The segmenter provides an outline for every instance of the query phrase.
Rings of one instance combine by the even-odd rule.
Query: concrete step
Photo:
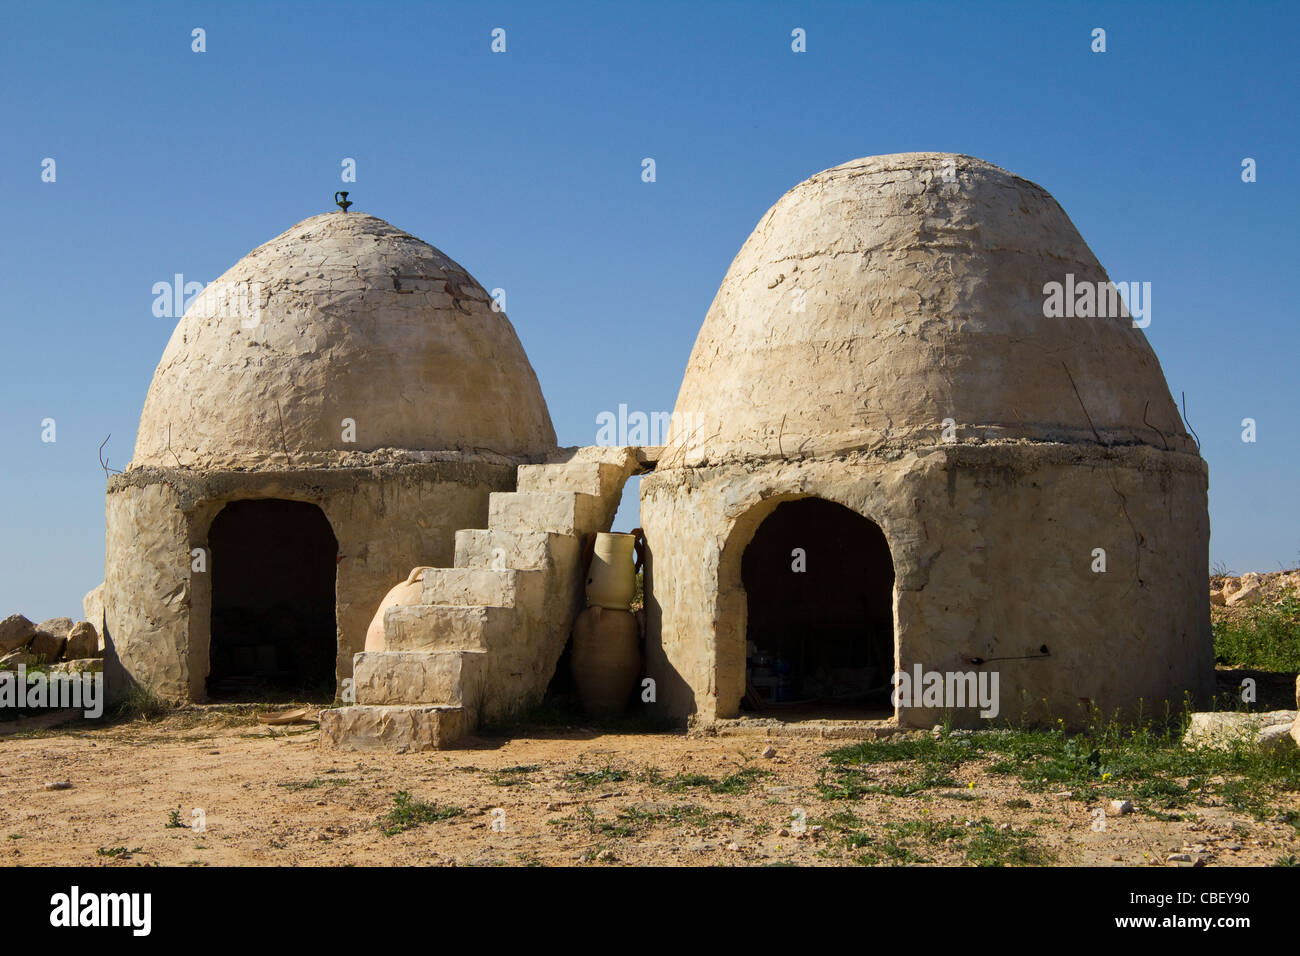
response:
[[[486,651],[447,651],[401,652],[361,652],[354,656],[353,671],[357,705],[396,705],[435,704],[461,706],[473,712],[478,708],[484,678]]]
[[[347,750],[383,750],[397,752],[437,750],[453,746],[468,732],[470,719],[465,709],[459,706],[429,705],[355,705],[321,711],[320,718],[321,743],[323,747]]]
[[[512,532],[547,532],[564,535],[580,536],[592,531],[606,530],[611,504],[594,495],[569,492],[492,492],[489,497],[489,527],[493,530]]]
[[[511,531],[468,529],[455,532],[455,566],[459,568],[476,568],[530,570],[546,570],[556,566],[567,567],[579,556],[580,542],[574,537],[540,531]]]
[[[512,608],[497,606],[422,604],[389,607],[384,614],[385,650],[396,652],[487,650],[507,638],[514,625],[515,615]]]
[[[550,492],[565,491],[603,497],[608,497],[619,492],[627,469],[620,464],[592,461],[575,461],[559,464],[521,465],[517,472],[517,492]]]
[[[514,607],[529,594],[539,591],[543,585],[546,572],[535,570],[503,570],[472,568],[431,568],[423,573],[423,603],[464,606]]]

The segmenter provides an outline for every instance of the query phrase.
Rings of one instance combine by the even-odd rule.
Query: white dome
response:
[[[534,457],[555,447],[555,435],[537,378],[507,317],[492,309],[490,296],[463,268],[435,248],[371,215],[337,212],[311,217],[249,253],[196,298],[174,331],[155,374],[141,418],[132,467],[182,465],[203,468],[315,467],[341,463],[354,453],[388,449]]]
[[[1193,451],[1151,346],[1130,318],[1045,318],[1043,286],[1051,282],[1107,282],[1107,275],[1058,203],[1042,188],[974,157],[937,153],[908,153],[855,160],[817,174],[788,192],[768,211],[735,258],[702,325],[678,395],[669,443],[687,463],[738,458],[836,454],[896,442],[936,442],[945,418],[954,419],[959,439],[1051,441],[1144,444]]]

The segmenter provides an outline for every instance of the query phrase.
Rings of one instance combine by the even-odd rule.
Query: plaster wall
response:
[[[206,549],[210,524],[227,502],[241,499],[274,498],[309,502],[321,507],[339,543],[336,595],[337,650],[336,675],[340,682],[351,675],[353,655],[363,650],[367,627],[384,594],[418,565],[453,565],[455,530],[486,524],[489,492],[514,490],[515,467],[495,463],[466,461],[293,472],[221,472],[199,475],[181,469],[139,468],[111,479],[107,499],[107,555],[104,603],[110,674],[146,685],[165,699],[203,701],[209,658],[211,589],[210,574],[193,570],[192,549]]]
[[[927,672],[998,670],[1001,720],[1060,718],[1077,725],[1089,705],[1128,713],[1212,691],[1213,661],[1207,593],[1207,469],[1198,455],[1139,447],[1019,443],[939,446],[833,458],[771,461],[698,468],[663,468],[641,480],[642,521],[647,537],[647,666],[668,713],[707,722],[737,714],[744,689],[746,598],[740,579],[740,555],[760,523],[783,500],[813,495],[843,504],[878,524],[889,542],[895,569],[894,605],[896,666],[909,672],[918,662]],[[928,727],[944,716],[938,708],[911,707],[896,714],[903,725]],[[1095,547],[1106,550],[1107,571],[1093,572]],[[952,714],[958,724],[979,722],[974,708]]]

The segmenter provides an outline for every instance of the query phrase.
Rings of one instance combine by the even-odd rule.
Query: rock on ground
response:
[[[1276,711],[1260,713],[1216,712],[1194,713],[1183,741],[1188,746],[1204,746],[1227,750],[1238,741],[1247,742],[1261,749],[1284,751],[1294,749],[1297,743],[1290,731],[1297,721],[1297,711]]]
[[[85,659],[68,660],[50,666],[48,670],[52,673],[78,674],[85,673],[102,673],[104,661],[100,658],[89,658]]]
[[[76,624],[69,633],[63,654],[64,660],[75,660],[98,657],[100,653],[99,646],[99,636],[97,630],[90,622],[83,621]]]
[[[1291,729],[1291,737],[1298,747],[1300,747],[1300,677],[1298,675],[1296,685],[1297,718]]]
[[[102,582],[84,596],[82,604],[85,620],[95,627],[96,631],[102,636],[104,629],[104,608],[103,599],[104,586]]]
[[[69,617],[56,617],[44,621],[37,625],[36,629],[38,633],[46,633],[65,641],[76,623]]]
[[[1231,607],[1240,606],[1253,606],[1263,602],[1265,596],[1262,587],[1259,583],[1249,583],[1234,591],[1225,598],[1226,605]]]
[[[35,662],[32,656],[25,648],[21,648],[0,656],[0,671],[15,671],[20,665],[28,666]]]
[[[41,658],[47,663],[54,663],[62,658],[67,639],[74,626],[74,622],[66,617],[47,619],[36,626],[36,634],[28,645],[30,653]]]
[[[1300,569],[1295,570],[1262,573],[1249,572],[1237,577],[1214,575],[1210,581],[1210,603],[1215,606],[1242,610],[1261,605],[1276,605],[1288,596],[1294,596],[1300,592]]]
[[[36,635],[36,626],[21,614],[13,614],[0,621],[0,655],[4,655],[23,647]]]

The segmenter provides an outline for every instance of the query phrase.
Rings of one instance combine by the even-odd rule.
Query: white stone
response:
[[[579,541],[573,536],[544,532],[516,532],[486,529],[464,529],[456,532],[456,568],[509,568],[519,570],[544,570],[554,566],[567,567],[578,557]]]
[[[322,747],[350,750],[386,750],[398,752],[434,750],[453,746],[460,741],[465,729],[464,712],[460,707],[434,706],[356,706],[322,710],[320,727]]]
[[[521,593],[534,593],[539,590],[544,578],[542,572],[500,569],[431,568],[424,573],[423,604],[486,605],[504,607],[514,607]]]
[[[1275,711],[1255,713],[1223,712],[1203,712],[1193,713],[1183,740],[1185,745],[1229,749],[1239,742],[1261,749],[1285,751],[1295,748],[1296,742],[1290,736],[1290,729],[1297,719],[1297,711]]]
[[[484,650],[507,639],[516,619],[512,608],[486,606],[420,605],[391,607],[385,617],[386,650],[392,651]]]
[[[1262,602],[1264,598],[1263,590],[1259,583],[1244,583],[1240,589],[1235,591],[1226,598],[1226,605],[1230,607],[1243,606],[1253,606]]]
[[[493,493],[490,498],[489,523],[494,530],[517,531],[540,531],[568,535],[580,535],[607,526],[602,500],[592,495],[563,491],[537,492]]]
[[[353,670],[357,705],[424,704],[442,704],[464,707],[470,715],[476,712],[481,695],[484,670],[485,651],[367,652],[356,655]]]

